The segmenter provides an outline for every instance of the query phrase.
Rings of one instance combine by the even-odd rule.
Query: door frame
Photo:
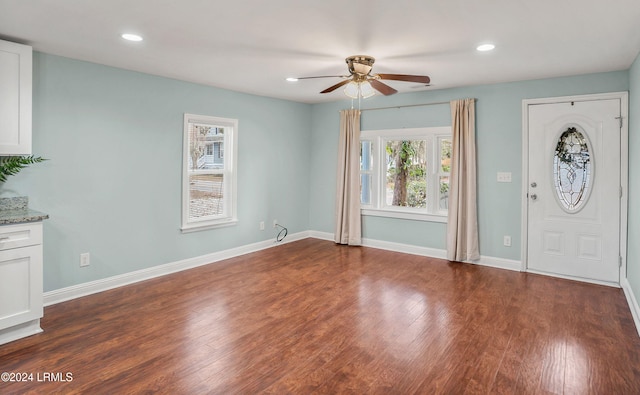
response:
[[[555,274],[551,276],[599,284],[619,287],[626,275],[627,257],[627,223],[628,201],[628,169],[629,165],[628,150],[628,91],[607,93],[531,99],[523,99],[522,104],[522,170],[521,225],[521,271],[528,272],[528,205],[529,143],[529,105],[550,104],[569,102],[589,101],[619,99],[621,104],[622,125],[621,130],[621,150],[620,173],[621,177],[620,224],[619,254],[621,259],[619,269],[620,276],[618,284]]]

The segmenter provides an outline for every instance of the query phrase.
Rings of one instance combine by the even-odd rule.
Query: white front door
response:
[[[599,100],[559,102],[548,104],[528,104],[528,165],[527,242],[527,271],[606,283],[619,284],[621,171],[621,98]]]

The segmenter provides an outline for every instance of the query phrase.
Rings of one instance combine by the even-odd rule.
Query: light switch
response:
[[[510,172],[498,172],[497,175],[497,182],[512,182],[512,173]]]

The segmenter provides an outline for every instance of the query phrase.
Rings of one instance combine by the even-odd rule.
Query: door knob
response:
[[[532,188],[533,188],[537,187],[537,183],[535,182],[534,182],[530,184]]]
[[[537,196],[536,194],[532,194],[531,196],[530,194],[531,199],[535,201],[536,199],[537,201]]]

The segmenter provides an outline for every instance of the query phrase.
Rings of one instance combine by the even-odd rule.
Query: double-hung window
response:
[[[190,231],[234,224],[237,220],[236,209],[236,180],[237,174],[236,167],[238,120],[190,114],[184,114],[183,166],[183,176],[182,231]]]
[[[451,127],[431,127],[427,128],[369,131],[361,131],[360,173],[361,185],[361,207],[363,215],[371,215],[441,222],[446,222],[451,158]]]

